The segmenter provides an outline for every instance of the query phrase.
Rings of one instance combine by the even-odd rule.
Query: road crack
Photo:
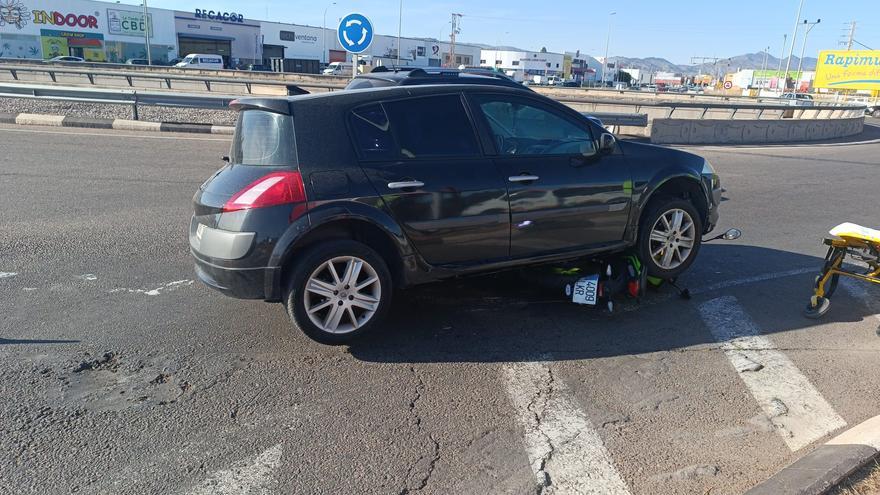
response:
[[[439,460],[441,447],[439,442],[432,433],[428,433],[428,438],[431,444],[431,450],[430,454],[423,454],[408,468],[405,480],[407,484],[399,493],[399,495],[406,495],[419,492],[427,487],[433,474],[436,464]],[[418,435],[423,435],[422,419],[418,409],[418,405],[421,400],[425,385],[423,380],[416,370],[414,366],[410,366],[410,371],[416,380],[415,393],[409,404],[409,412],[413,416]],[[414,474],[416,468],[425,464],[424,474],[412,489],[408,485],[409,480]]]

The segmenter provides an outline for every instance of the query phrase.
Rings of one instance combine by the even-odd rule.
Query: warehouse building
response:
[[[543,80],[550,76],[563,77],[565,57],[563,54],[548,52],[534,52],[511,47],[499,47],[485,48],[481,50],[480,65],[501,70],[518,81],[532,81]]]

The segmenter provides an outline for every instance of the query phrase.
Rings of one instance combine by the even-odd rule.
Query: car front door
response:
[[[507,258],[509,250],[510,223],[506,179],[491,158],[483,154],[472,123],[460,94],[456,93],[369,104],[355,109],[350,116],[350,124],[361,159],[362,168],[392,214],[422,257],[432,265],[466,265]]]
[[[482,117],[481,122],[494,144],[497,164],[508,181],[511,217],[511,256],[519,257],[575,250],[597,248],[622,242],[631,206],[631,183],[630,172],[621,154],[601,154],[589,123],[536,98],[503,94],[477,94],[471,97],[473,111]]]

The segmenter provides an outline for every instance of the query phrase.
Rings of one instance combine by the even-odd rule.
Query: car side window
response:
[[[393,101],[384,103],[392,131],[397,141],[402,159],[441,157],[457,157],[472,156],[481,154],[475,132],[458,94],[452,94]]]
[[[586,125],[578,125],[566,118],[540,106],[521,99],[492,96],[479,96],[477,102],[490,128],[499,154],[504,155],[526,155],[577,154],[589,156],[597,152],[590,132]]]
[[[399,158],[400,154],[393,136],[390,131],[389,120],[382,105],[377,103],[355,109],[351,115],[350,121],[357,149],[362,158],[366,160],[394,160]]]

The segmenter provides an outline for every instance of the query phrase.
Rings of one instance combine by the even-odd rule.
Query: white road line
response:
[[[274,493],[273,487],[274,483],[272,475],[280,464],[282,453],[282,444],[277,444],[256,457],[251,461],[232,466],[230,469],[217,471],[211,475],[201,484],[189,493],[193,495],[233,495],[246,494],[253,495]]]
[[[869,310],[874,311],[873,317],[879,321],[880,321],[880,313],[878,313],[878,302],[876,297],[871,295],[866,286],[870,282],[864,282],[841,276],[840,283],[841,286],[854,297],[862,301],[862,302]]]
[[[733,287],[778,279],[810,273],[818,273],[819,270],[815,267],[806,267],[779,272],[768,273],[740,279],[722,281],[708,286],[691,290],[691,294],[702,294],[715,291]]]
[[[555,379],[547,363],[543,362],[507,364],[502,370],[506,388],[525,434],[526,449],[530,465],[535,475],[538,493],[578,494],[630,494],[629,490],[615,467],[601,438],[589,419],[568,394],[567,388],[561,380]]]
[[[231,140],[231,136],[227,138],[187,137],[175,135],[161,135],[125,134],[109,129],[105,133],[91,132],[74,132],[54,131],[30,129],[17,129],[0,127],[0,132],[14,132],[27,133],[50,134],[72,135],[91,136],[107,136],[127,138],[148,139],[195,140],[196,141],[219,141],[228,142]]]
[[[178,289],[182,287],[190,286],[195,282],[192,280],[185,279],[183,280],[175,281],[164,284],[157,288],[149,290],[143,289],[118,288],[111,290],[110,293],[119,293],[121,292],[142,294],[150,296],[156,296],[162,293],[170,292]]]
[[[724,296],[702,303],[699,308],[702,318],[724,351],[733,366],[777,431],[791,450],[796,451],[846,424],[809,381],[785,355],[777,349],[770,339],[760,334],[758,327],[743,309],[734,296]]]
[[[16,272],[0,272],[0,279],[10,278],[14,277],[19,274]]]

